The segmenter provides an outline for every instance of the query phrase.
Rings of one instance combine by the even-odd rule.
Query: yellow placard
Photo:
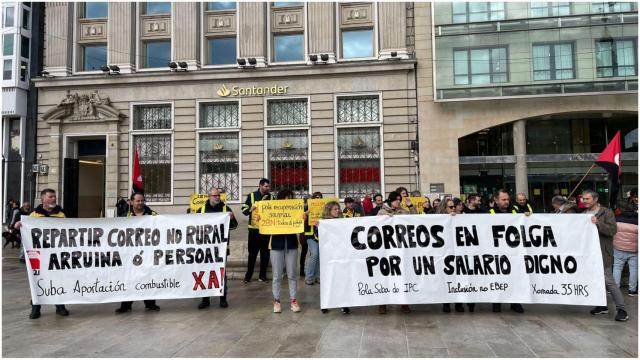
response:
[[[192,213],[199,211],[204,204],[208,201],[208,194],[201,194],[191,193],[190,196],[190,208]],[[227,194],[226,192],[224,193],[220,193],[220,200],[226,203],[227,198]]]
[[[423,206],[425,201],[426,201],[424,197],[409,197],[410,200],[416,210],[418,214],[423,214],[424,210]],[[409,210],[409,209],[405,202],[405,201],[404,197],[401,202],[401,207],[407,210]]]
[[[339,203],[339,200],[336,198],[321,198],[317,199],[307,199],[308,213],[308,225],[312,226],[316,224],[319,219],[321,219],[323,210],[325,205],[329,202],[334,201]]]
[[[563,189],[560,190],[561,195],[568,195],[568,189],[565,188]]]
[[[256,203],[257,209],[260,219],[258,223],[260,233],[268,235],[281,234],[296,234],[304,232],[304,201],[301,199],[292,199],[288,200],[269,200],[261,201]]]
[[[540,195],[541,195],[541,189],[536,189],[534,188],[533,190],[533,194],[537,196]]]

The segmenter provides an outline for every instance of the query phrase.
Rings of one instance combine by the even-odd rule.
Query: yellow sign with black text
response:
[[[314,226],[318,220],[322,218],[322,214],[324,206],[329,202],[333,201],[338,202],[340,201],[336,198],[322,198],[318,199],[307,199],[308,215],[308,223],[310,226]]]
[[[194,213],[200,210],[203,205],[208,201],[208,194],[201,194],[191,193],[190,196],[190,205],[191,213]],[[226,203],[227,197],[227,193],[220,193],[220,199],[221,201]]]
[[[258,222],[259,230],[260,234],[272,235],[277,234],[298,234],[304,232],[304,201],[301,199],[291,199],[287,200],[269,200],[261,201],[256,203],[259,221]]]

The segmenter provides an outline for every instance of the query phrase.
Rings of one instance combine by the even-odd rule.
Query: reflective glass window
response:
[[[90,71],[101,70],[101,67],[107,64],[107,45],[87,45],[83,47],[83,66],[82,71]]]
[[[171,45],[170,41],[163,41],[159,42],[147,42],[144,44],[145,50],[145,54],[143,67],[148,68],[167,67],[170,61],[171,53]]]
[[[15,23],[15,7],[11,6],[9,6],[5,8],[4,19],[4,27],[13,27]]]
[[[149,15],[160,14],[167,14],[171,13],[171,2],[146,2],[145,5],[145,14]]]
[[[216,38],[208,40],[209,52],[209,64],[212,65],[236,64],[236,37],[230,37],[228,38]]]
[[[3,61],[3,80],[11,80],[12,76],[12,60],[10,59]]]
[[[207,10],[217,11],[228,10],[232,10],[236,9],[236,2],[208,2],[207,5]]]
[[[304,61],[304,38],[303,34],[294,34],[288,35],[274,35],[274,62]]]
[[[104,18],[108,17],[108,2],[84,2],[84,11],[83,18]]]
[[[373,29],[366,30],[344,31],[342,33],[342,57],[346,59],[351,58],[361,58],[374,56],[373,37]]]
[[[30,39],[24,36],[21,36],[21,56],[24,58],[29,59],[30,51]]]
[[[6,56],[13,55],[14,47],[14,43],[15,35],[13,34],[4,34],[3,37],[3,56]]]
[[[633,40],[601,40],[596,42],[596,59],[597,77],[633,76],[637,74],[636,51],[636,42]]]

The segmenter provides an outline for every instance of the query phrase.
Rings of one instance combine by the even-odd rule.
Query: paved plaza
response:
[[[299,280],[299,298],[303,312],[294,314],[284,305],[282,314],[272,314],[270,286],[256,281],[246,285],[237,280],[229,281],[229,309],[220,309],[214,300],[210,309],[197,310],[199,299],[159,300],[160,312],[145,312],[142,302],[136,302],[132,312],[121,315],[113,313],[119,304],[69,305],[71,316],[64,318],[56,315],[54,306],[43,306],[42,318],[29,321],[29,295],[26,272],[17,259],[17,250],[8,248],[3,251],[2,281],[3,318],[2,357],[638,357],[637,298],[624,296],[632,319],[626,323],[614,322],[611,300],[609,315],[590,316],[588,307],[556,305],[525,305],[526,314],[518,314],[505,310],[499,314],[492,313],[490,304],[480,304],[474,313],[442,313],[440,304],[414,305],[410,314],[402,314],[398,306],[391,306],[387,315],[378,315],[376,307],[352,308],[351,314],[343,315],[337,309],[323,315],[319,309],[319,285],[308,286]],[[283,296],[289,293],[283,288]]]

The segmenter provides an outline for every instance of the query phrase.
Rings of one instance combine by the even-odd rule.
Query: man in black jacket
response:
[[[209,199],[200,209],[197,213],[213,213],[230,212],[230,230],[236,229],[238,225],[232,210],[228,208],[225,202],[221,201],[220,194],[221,193],[220,189],[212,188],[208,193]],[[224,308],[228,308],[227,295],[227,275],[225,271],[224,282],[224,294],[220,298],[220,307]],[[198,309],[203,309],[210,306],[210,297],[203,297],[201,302],[198,306]],[[229,242],[227,242],[227,257],[230,253],[229,246]]]
[[[242,209],[243,215],[249,216],[248,229],[248,268],[244,279],[244,283],[250,282],[253,274],[256,260],[259,252],[260,254],[260,264],[259,281],[267,283],[267,269],[269,261],[269,250],[268,248],[270,236],[260,234],[257,226],[253,222],[254,211],[257,209],[256,202],[264,200],[274,200],[273,196],[269,193],[270,187],[270,181],[263,177],[259,182],[259,188],[248,195]]]

